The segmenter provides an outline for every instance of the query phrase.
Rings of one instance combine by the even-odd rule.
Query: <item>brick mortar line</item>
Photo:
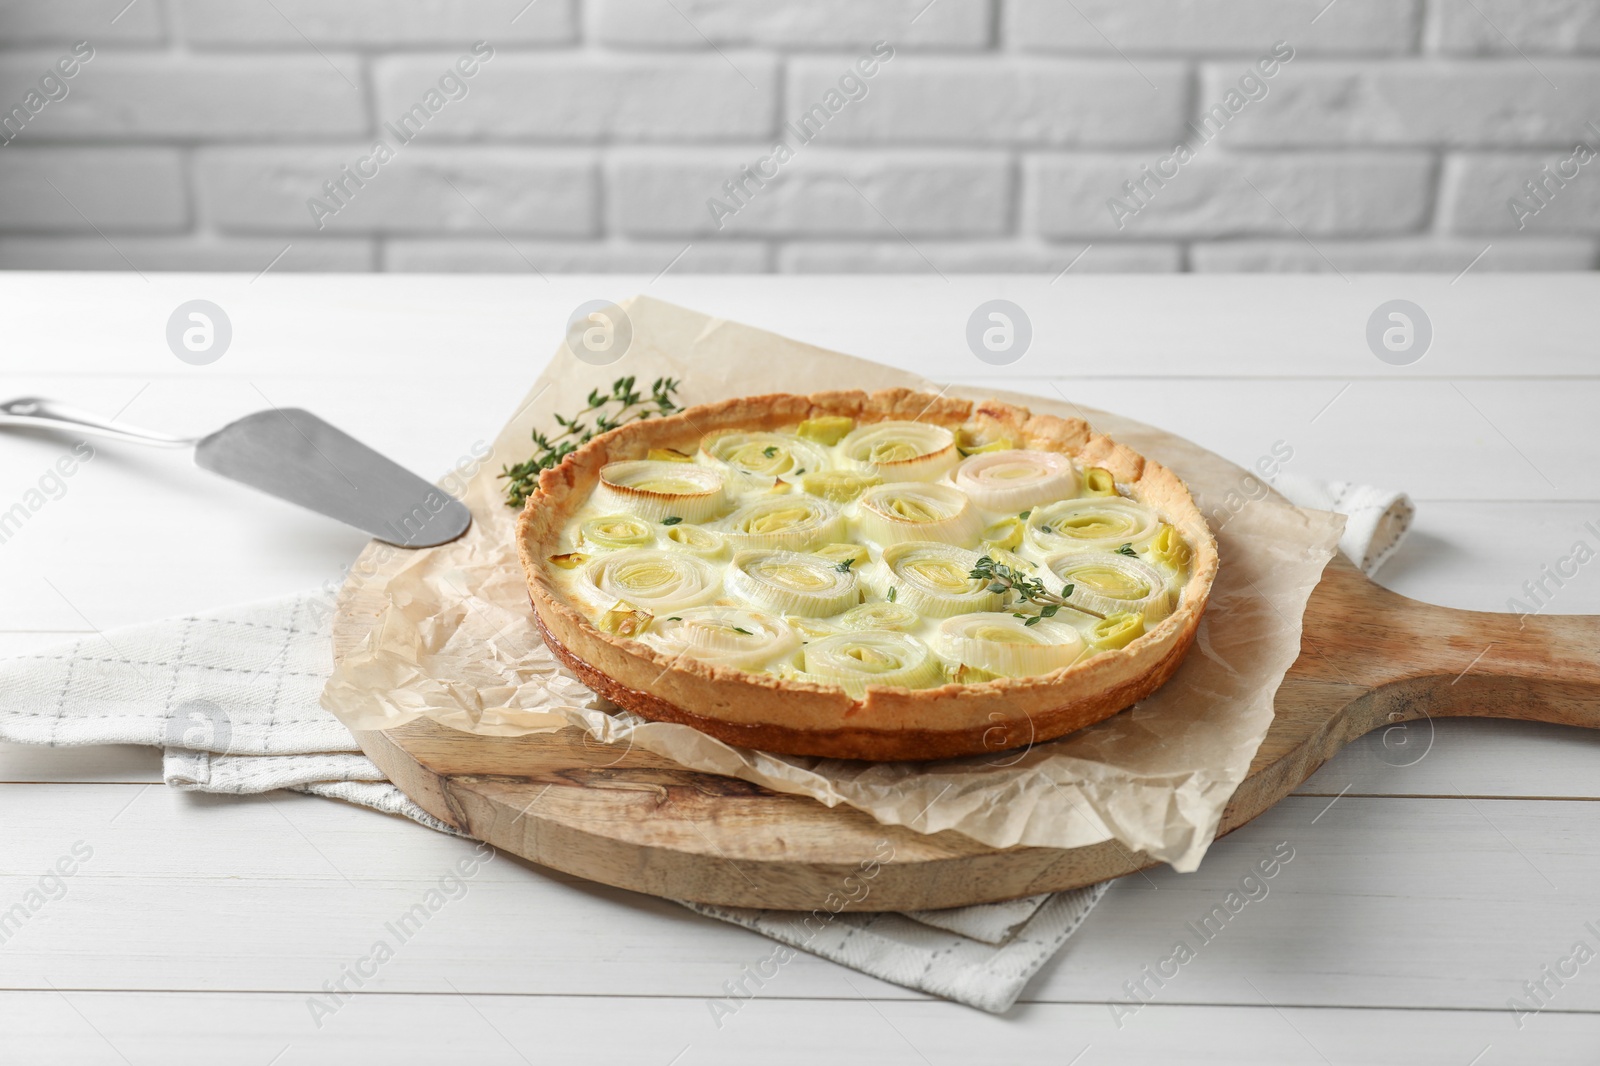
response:
[[[497,57],[582,57],[603,61],[608,58],[677,60],[682,59],[717,60],[717,53],[707,48],[689,48],[616,46],[591,48],[572,42],[513,42],[501,44],[486,36],[454,45],[448,42],[392,45],[318,43],[330,57],[417,59],[454,56],[480,38],[495,45]],[[96,46],[96,55],[123,57],[171,56],[196,59],[240,57],[318,59],[317,51],[291,44],[225,45],[177,40],[169,42],[113,42]],[[1527,66],[1516,51],[1493,52],[1315,51],[1297,49],[1296,59],[1318,64],[1368,62],[1377,68],[1409,62],[1419,66],[1439,64]],[[1007,59],[1026,58],[1124,65],[1115,52],[1006,48],[939,49],[897,44],[897,55],[918,59]],[[1211,65],[1254,60],[1260,51],[1240,50],[1148,51],[1125,48],[1123,54],[1133,60]],[[731,56],[744,57],[819,59],[846,58],[856,55],[848,46],[804,47],[757,45],[722,46]],[[0,45],[0,59],[43,55],[74,43],[65,38],[59,42]],[[1522,50],[1526,55],[1543,59],[1600,62],[1600,46],[1566,51]]]
[[[986,153],[997,158],[1012,153],[1024,153],[1019,160],[1071,157],[1111,157],[1170,151],[1173,143],[1157,141],[1126,145],[1055,145],[1024,142],[842,141],[821,147],[835,156],[894,157],[927,154],[957,155],[987,162],[974,153]],[[54,151],[169,149],[269,150],[284,147],[344,147],[364,150],[374,133],[312,135],[286,135],[280,140],[213,138],[203,136],[153,134],[147,137],[118,136],[98,139],[92,135],[44,138],[14,149],[16,156]],[[1442,158],[1531,156],[1572,149],[1569,139],[1538,144],[1478,146],[1419,141],[1401,144],[1248,145],[1230,148],[1219,145],[1215,154],[1232,158],[1412,154],[1420,156],[1442,154]],[[428,143],[451,148],[519,148],[602,153],[613,159],[620,153],[652,154],[679,151],[768,151],[771,141],[688,141],[654,142],[608,140],[600,141],[499,137],[494,139],[439,136]],[[706,165],[721,165],[720,159]]]

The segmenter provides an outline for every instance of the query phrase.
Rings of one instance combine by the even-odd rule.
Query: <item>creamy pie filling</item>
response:
[[[753,672],[838,685],[859,696],[869,684],[915,688],[1042,675],[1129,643],[1173,612],[1189,575],[1190,546],[1157,511],[1129,497],[1104,468],[1080,467],[1062,453],[1015,448],[1003,440],[962,448],[968,436],[922,422],[865,422],[832,416],[807,421],[786,432],[730,432],[705,439],[693,456],[658,448],[646,459],[607,464],[600,486],[568,524],[548,570],[567,598],[603,631],[643,642],[661,652]]]

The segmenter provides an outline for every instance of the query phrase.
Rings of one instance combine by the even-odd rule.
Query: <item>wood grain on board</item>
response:
[[[1114,841],[1076,849],[993,848],[953,832],[926,834],[883,824],[849,807],[828,808],[808,798],[781,794],[737,779],[689,770],[654,754],[599,745],[578,729],[510,738],[476,736],[420,720],[393,730],[357,734],[364,750],[385,773],[429,812],[471,835],[529,860],[603,883],[656,895],[725,905],[802,910],[821,907],[866,860],[884,859],[869,894],[850,909],[889,910],[944,908],[1070,888],[1118,877],[1154,863]],[[1319,766],[1356,737],[1425,717],[1470,716],[1512,718],[1600,728],[1600,616],[1520,616],[1455,610],[1421,603],[1383,589],[1337,556],[1308,602],[1300,655],[1276,696],[1274,722],[1223,816],[1219,836],[1243,825],[1289,794]],[[335,620],[335,655],[355,645],[383,612],[385,578],[406,556],[392,552],[353,569]]]

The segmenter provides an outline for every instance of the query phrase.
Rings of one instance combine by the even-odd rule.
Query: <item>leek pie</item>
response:
[[[1126,708],[1169,679],[1194,637],[1218,566],[1215,542],[1187,489],[1171,471],[1075,421],[993,401],[977,404],[902,390],[746,397],[622,426],[592,440],[542,475],[518,522],[519,549],[538,623],[550,650],[598,694],[645,717],[688,724],[735,745],[783,753],[876,760],[923,759],[1001,751],[1068,733]]]

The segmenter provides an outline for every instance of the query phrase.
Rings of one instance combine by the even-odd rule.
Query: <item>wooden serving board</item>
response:
[[[775,792],[738,779],[688,770],[657,755],[601,745],[579,729],[509,738],[475,736],[420,720],[394,730],[356,734],[365,753],[422,808],[465,833],[529,860],[596,881],[660,896],[733,906],[803,910],[818,908],[867,860],[882,861],[868,894],[846,910],[942,909],[1082,886],[1134,872],[1155,862],[1112,841],[1077,849],[992,848],[950,831],[928,835],[880,823],[860,811]],[[1384,589],[1336,555],[1307,603],[1301,652],[1276,695],[1274,722],[1222,818],[1219,836],[1245,824],[1285,796],[1346,744],[1368,732],[1430,717],[1471,716],[1522,719],[1600,728],[1600,616],[1519,616],[1453,610],[1414,601]],[[381,585],[410,554],[373,546],[342,592],[333,628],[336,657],[356,646],[386,607]],[[1393,755],[1401,765],[1421,757],[1432,730],[1409,728]]]

